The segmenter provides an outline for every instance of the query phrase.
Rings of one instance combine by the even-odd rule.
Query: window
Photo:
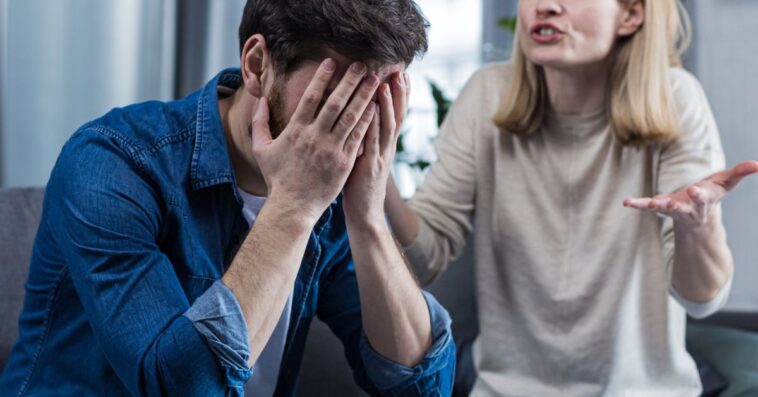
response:
[[[469,0],[416,0],[418,4],[428,19],[431,25],[429,32],[429,50],[424,58],[413,63],[409,69],[412,89],[408,113],[404,125],[402,138],[405,152],[399,153],[394,172],[399,191],[403,197],[411,197],[423,177],[425,171],[408,164],[419,160],[434,161],[434,150],[431,140],[437,135],[437,108],[431,94],[430,81],[440,87],[448,98],[455,98],[468,79],[481,64],[482,2]]]

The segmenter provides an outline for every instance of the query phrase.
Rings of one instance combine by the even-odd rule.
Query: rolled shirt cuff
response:
[[[193,324],[195,328],[206,340],[209,347],[224,368],[227,376],[243,384],[251,377],[253,371],[246,365],[250,356],[247,325],[238,301],[233,293],[222,281],[218,280],[196,300],[193,304],[184,314]]]
[[[449,348],[453,341],[451,327],[451,319],[448,313],[429,292],[422,291],[429,310],[433,342],[426,355],[422,361],[412,368],[395,362],[383,356],[372,348],[365,334],[361,336],[360,351],[363,362],[368,375],[378,389],[385,391],[400,387],[404,384],[411,383],[430,374],[434,373],[448,365],[454,365],[455,358],[451,356],[454,349]]]

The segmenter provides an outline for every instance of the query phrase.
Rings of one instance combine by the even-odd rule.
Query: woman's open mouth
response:
[[[541,44],[550,44],[558,42],[563,36],[563,32],[552,24],[537,24],[531,31],[531,37],[537,42]]]

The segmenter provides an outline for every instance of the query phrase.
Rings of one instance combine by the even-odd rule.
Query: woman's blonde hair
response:
[[[620,38],[614,52],[609,76],[606,109],[613,133],[625,144],[647,144],[669,140],[679,134],[679,120],[669,79],[668,68],[682,65],[681,55],[690,43],[690,25],[688,16],[680,0],[640,0],[644,2],[645,14],[643,24],[637,32],[630,37]],[[495,124],[500,128],[515,134],[528,135],[539,129],[549,105],[548,93],[543,68],[528,61],[520,47],[518,33],[515,38],[512,65],[513,71],[508,89],[494,118]],[[629,5],[634,0],[618,0]]]

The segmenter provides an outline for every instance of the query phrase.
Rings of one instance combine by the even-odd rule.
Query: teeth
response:
[[[555,34],[555,33],[554,29],[545,27],[546,28],[542,28],[539,30],[539,34],[545,36],[549,36]]]

